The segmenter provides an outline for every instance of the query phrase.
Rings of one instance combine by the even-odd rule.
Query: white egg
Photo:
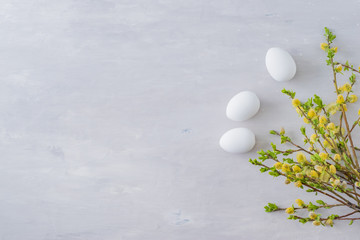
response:
[[[254,133],[250,130],[246,128],[234,128],[224,133],[220,139],[219,143],[221,148],[227,152],[232,153],[244,153],[248,152],[254,147],[255,143],[255,137]]]
[[[287,51],[280,48],[271,48],[267,51],[266,58],[266,66],[269,73],[276,81],[288,81],[293,78],[296,72],[296,64],[294,60],[290,54]]]
[[[236,121],[244,121],[249,119],[255,115],[258,111],[260,107],[260,101],[256,94],[250,91],[243,91],[232,97],[227,106],[226,110],[226,114],[229,119]]]

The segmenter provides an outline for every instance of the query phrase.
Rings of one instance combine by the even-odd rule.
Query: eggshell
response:
[[[236,121],[244,121],[249,119],[255,115],[258,111],[260,107],[260,101],[256,94],[250,91],[243,91],[232,97],[227,106],[226,110],[226,114],[229,119]]]
[[[272,77],[274,79],[277,81],[288,81],[293,78],[296,72],[296,64],[294,60],[290,54],[285,50],[275,47],[277,48],[270,48],[267,52],[265,60],[266,62],[266,66],[269,73]]]
[[[246,128],[234,128],[224,133],[220,139],[219,143],[221,148],[227,152],[232,153],[244,153],[248,152],[254,147],[255,143],[255,137],[254,133],[250,130]]]

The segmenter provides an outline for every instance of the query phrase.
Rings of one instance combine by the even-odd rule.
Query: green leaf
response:
[[[273,135],[278,135],[276,131],[272,130],[269,132],[269,133]]]
[[[326,205],[326,203],[321,200],[316,200],[317,203],[321,205]]]
[[[276,204],[272,203],[268,203],[268,205],[266,206],[264,206],[266,212],[272,212],[278,209],[278,206]]]
[[[353,223],[353,220],[351,220],[349,224],[350,225],[354,224]]]
[[[294,99],[294,98],[296,94],[295,92],[289,90],[283,89],[282,92],[283,93],[287,95],[291,98]]]
[[[300,129],[301,132],[304,136],[306,133],[306,131],[305,127],[302,126]]]

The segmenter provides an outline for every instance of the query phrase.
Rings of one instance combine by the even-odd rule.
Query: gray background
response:
[[[267,132],[284,126],[290,136],[295,137],[301,122],[286,96],[279,93],[282,88],[296,89],[301,100],[316,92],[327,100],[333,100],[330,69],[324,64],[325,54],[318,46],[323,40],[323,26],[329,26],[338,36],[339,60],[348,59],[356,65],[360,64],[360,33],[360,1],[287,1],[179,0],[175,1],[157,0],[0,0],[0,7],[0,208],[0,240],[76,239],[93,240],[232,239],[353,239],[359,236],[359,222],[350,227],[344,222],[333,228],[314,227],[287,220],[284,213],[265,213],[263,207],[269,201],[286,208],[297,198],[314,201],[318,198],[261,172],[247,162],[260,148],[267,148],[270,141],[278,141]],[[280,83],[272,80],[266,70],[264,62],[266,52],[269,47],[281,47],[289,51],[297,63],[298,71],[292,82]],[[245,122],[232,122],[225,117],[226,104],[232,96],[243,90],[253,90],[261,100],[261,110],[255,117]],[[218,145],[219,138],[226,131],[235,127],[249,127],[256,134],[257,144],[251,153],[240,155],[233,155],[223,152]]]

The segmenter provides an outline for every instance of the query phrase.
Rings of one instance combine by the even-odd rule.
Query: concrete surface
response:
[[[357,66],[360,62],[360,2],[355,0],[339,2],[332,1],[198,0],[60,0],[0,0],[0,11],[0,240],[159,240],[202,239],[207,240],[272,239],[356,239],[359,235],[359,222],[350,227],[344,222],[330,229],[289,221],[283,213],[265,214],[263,207],[270,201],[284,207],[290,205],[297,198],[313,200],[318,198],[259,172],[257,168],[248,163],[249,157],[256,157],[256,151],[277,140],[267,134],[269,130],[284,127],[291,136],[295,136],[301,123],[286,96],[279,93],[282,88],[296,89],[300,100],[316,92],[327,100],[332,99],[331,71],[325,64],[325,55],[318,46],[323,40],[323,27],[328,26],[338,35],[339,60],[349,60]],[[288,50],[296,60],[298,71],[293,81],[285,83],[274,82],[266,71],[264,58],[268,48],[276,46]],[[252,90],[261,98],[261,110],[253,119],[240,123],[228,120],[225,115],[226,104],[232,96],[243,90]],[[236,127],[249,127],[257,135],[257,145],[250,154],[233,155],[223,152],[218,145],[219,138],[227,130]]]

